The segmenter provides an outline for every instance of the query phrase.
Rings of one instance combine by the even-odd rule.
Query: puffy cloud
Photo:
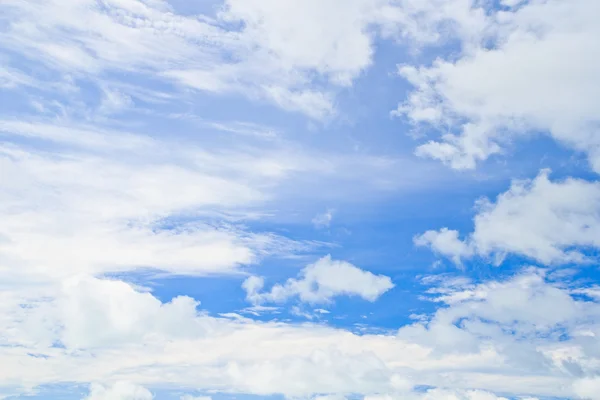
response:
[[[164,305],[149,293],[141,293],[136,291],[129,285],[121,281],[90,278],[71,278],[64,283],[62,293],[58,300],[58,305],[64,326],[60,336],[61,342],[70,348],[118,347],[124,343],[151,341],[155,336],[172,337],[192,337],[202,334],[203,327],[195,323],[197,302],[189,297],[177,297]]]
[[[151,392],[144,387],[127,382],[118,381],[110,387],[106,387],[100,384],[93,383],[90,387],[90,392],[88,396],[83,399],[86,400],[152,400],[154,397]]]
[[[470,245],[460,240],[458,231],[443,228],[438,231],[430,230],[420,235],[415,237],[414,241],[417,246],[429,246],[437,253],[450,257],[456,264],[460,264],[462,259],[469,257],[474,253]]]
[[[579,0],[568,2],[551,0],[520,3],[510,2],[511,8],[485,10],[489,16],[482,29],[474,35],[456,34],[463,44],[463,52],[451,60],[438,59],[430,66],[403,65],[399,73],[413,84],[415,89],[398,109],[414,123],[430,125],[444,133],[439,140],[433,140],[418,148],[417,154],[436,158],[455,168],[474,168],[477,163],[502,150],[504,144],[515,137],[543,132],[570,148],[587,153],[593,168],[600,173],[600,144],[597,131],[600,99],[596,89],[600,83],[595,72],[600,67],[600,54],[594,44],[600,32],[596,21],[600,8],[595,0]],[[467,29],[472,26],[471,22],[446,13],[453,25]],[[439,12],[430,12],[424,18],[437,19]]]
[[[446,287],[438,287],[430,291],[435,300],[450,305],[450,309],[439,309],[432,321],[448,323],[457,318],[468,318],[479,319],[485,323],[507,326],[514,321],[519,321],[514,333],[518,337],[537,334],[541,332],[551,332],[554,328],[583,318],[584,313],[589,312],[586,303],[575,302],[567,291],[549,284],[545,280],[543,272],[538,270],[527,270],[505,282],[493,282],[474,285],[462,281],[450,282]],[[467,327],[466,321],[463,321],[464,326]]]
[[[271,288],[270,292],[261,293],[264,283],[263,278],[252,276],[244,282],[243,286],[246,291],[248,300],[256,304],[268,302],[282,302],[294,296],[298,296],[301,301],[313,303],[328,302],[334,297],[342,295],[357,296],[372,302],[376,300],[384,293],[395,286],[389,277],[381,275],[375,275],[370,272],[361,269],[347,262],[332,260],[330,256],[326,256],[302,270],[298,279],[291,278],[283,285],[277,284]]]
[[[448,307],[438,309],[429,320],[401,328],[397,337],[430,347],[437,355],[448,354],[462,355],[486,353],[493,349],[492,353],[501,354],[503,365],[509,365],[516,370],[563,371],[569,376],[595,374],[594,357],[590,337],[595,337],[597,326],[587,325],[596,318],[600,310],[597,303],[576,300],[571,297],[568,290],[547,282],[542,271],[531,269],[505,281],[491,281],[476,285],[459,280],[451,281],[442,286],[433,287],[429,292],[433,300],[445,303]],[[472,387],[465,376],[451,372],[447,379],[456,379],[454,386],[461,385],[465,388]],[[494,392],[507,393],[502,389],[503,383],[489,381],[484,389]],[[546,393],[550,396],[573,396],[556,387]],[[536,385],[538,389],[523,391],[522,394],[544,396],[544,389]],[[569,338],[561,345],[556,342],[563,335]]]
[[[457,263],[474,255],[486,256],[495,255],[500,262],[504,254],[513,253],[525,256],[545,264],[587,261],[582,249],[600,247],[600,183],[570,178],[560,181],[550,181],[549,171],[544,170],[532,181],[515,181],[507,192],[500,194],[494,203],[484,198],[478,202],[478,212],[474,219],[474,230],[465,240],[461,240],[457,231],[444,228],[438,231],[429,231],[415,238],[415,244],[430,246],[435,252],[451,258]]]

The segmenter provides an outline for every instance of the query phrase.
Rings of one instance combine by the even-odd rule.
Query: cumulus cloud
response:
[[[463,241],[459,237],[459,232],[454,230],[450,230],[447,228],[443,228],[438,231],[431,230],[415,237],[414,242],[416,246],[430,246],[435,252],[451,258],[456,264],[461,264],[461,259],[470,257],[473,253],[471,246]]]
[[[246,291],[247,300],[255,304],[260,304],[268,302],[283,302],[291,297],[298,296],[301,301],[312,303],[328,302],[334,297],[343,295],[350,296],[357,296],[372,302],[376,300],[384,293],[394,287],[390,278],[386,276],[373,274],[369,271],[365,271],[345,261],[332,260],[330,256],[326,256],[303,269],[297,279],[291,278],[287,280],[285,284],[275,284],[269,292],[261,292],[265,282],[262,278],[254,276],[249,278],[244,282],[243,287]]]
[[[61,342],[70,348],[118,347],[124,343],[148,341],[157,336],[170,337],[192,337],[202,334],[203,328],[193,323],[198,303],[191,298],[183,296],[175,298],[168,303],[163,304],[150,294],[137,292],[129,285],[121,281],[101,279],[89,278],[71,278],[64,282],[61,295],[56,299],[64,325],[60,335]]]
[[[543,132],[570,148],[587,153],[594,171],[600,172],[600,145],[597,128],[599,121],[598,77],[595,72],[600,65],[600,54],[595,45],[596,37],[600,34],[596,18],[600,13],[598,3],[593,0],[579,0],[568,2],[550,0],[522,3],[509,2],[510,9],[486,9],[487,18],[483,24],[484,28],[469,35],[459,30],[475,26],[472,22],[455,16],[443,9],[438,13],[426,13],[424,19],[437,20],[442,13],[458,28],[452,31],[463,45],[463,52],[450,60],[440,57],[430,66],[403,65],[398,72],[416,87],[397,111],[415,124],[430,125],[442,133],[441,138],[432,140],[417,149],[417,154],[432,157],[459,169],[474,168],[478,162],[502,151],[506,142],[515,137]],[[483,12],[483,4],[469,1],[472,7]]]
[[[92,384],[90,387],[90,392],[88,396],[83,399],[86,400],[152,400],[154,397],[151,392],[144,387],[127,382],[119,381],[112,385],[113,386],[106,387],[100,384]]]
[[[441,255],[450,257],[456,264],[475,255],[487,257],[493,254],[500,262],[504,254],[511,253],[522,255],[545,264],[577,262],[586,261],[585,249],[600,247],[600,184],[573,178],[557,181],[550,180],[549,171],[544,170],[535,179],[528,181],[515,181],[507,192],[500,194],[494,202],[484,199],[478,201],[478,210],[474,220],[474,230],[462,241],[459,236],[459,232],[445,228],[438,231],[428,231],[415,238],[415,244],[423,246],[428,246]]]

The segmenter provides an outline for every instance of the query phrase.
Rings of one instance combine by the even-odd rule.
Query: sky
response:
[[[1,0],[0,5],[0,399],[97,400],[600,400],[600,44],[600,1],[589,0]]]

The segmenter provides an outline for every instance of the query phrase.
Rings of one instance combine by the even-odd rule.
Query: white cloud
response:
[[[15,317],[8,330],[15,332],[14,341],[4,342],[2,358],[11,362],[12,369],[0,368],[0,376],[3,382],[19,384],[49,382],[64,379],[77,382],[104,382],[109,379],[136,382],[136,386],[121,384],[112,387],[93,384],[90,397],[96,400],[118,395],[146,394],[137,385],[149,386],[167,381],[183,389],[221,389],[265,395],[279,393],[306,397],[314,393],[333,393],[346,390],[371,391],[378,387],[387,387],[390,378],[386,366],[373,354],[357,352],[336,345],[337,331],[329,328],[305,328],[275,323],[260,324],[248,319],[213,318],[195,311],[195,302],[188,298],[177,298],[164,305],[150,294],[137,291],[123,282],[87,278],[79,281],[68,281],[63,292],[40,299],[40,304],[27,309],[20,308],[17,303],[6,315]],[[43,330],[48,340],[45,345],[24,343],[20,333]],[[47,354],[49,358],[29,357],[29,352]],[[63,350],[49,347],[57,342],[67,347]],[[266,345],[270,348],[268,355],[259,349]],[[247,347],[248,340],[259,347]],[[24,364],[12,364],[20,359]],[[351,342],[359,338],[348,337]],[[18,343],[21,347],[10,347]]]
[[[62,0],[22,2],[10,0],[1,4],[8,21],[6,32],[0,39],[3,46],[58,72],[103,79],[107,72],[126,72],[171,81],[183,86],[213,93],[241,93],[252,99],[263,99],[285,109],[301,112],[312,118],[323,119],[335,114],[335,94],[341,88],[352,85],[353,81],[372,64],[376,37],[392,37],[417,46],[438,41],[443,36],[438,32],[449,27],[466,39],[478,37],[488,24],[486,14],[466,0],[438,0],[426,3],[413,0],[284,0],[280,1],[226,0],[215,5],[216,15],[181,15],[165,1],[113,0],[98,4],[93,0]],[[122,93],[117,100],[121,105],[126,103],[126,93]],[[11,85],[18,83],[16,74],[11,73]],[[44,21],[32,25],[30,21]]]
[[[454,230],[450,230],[447,228],[443,228],[438,231],[429,230],[421,235],[415,237],[414,241],[417,246],[429,246],[437,253],[450,257],[456,264],[460,264],[462,259],[470,257],[473,253],[472,247],[459,239],[459,232]]]
[[[20,71],[13,68],[9,68],[3,65],[0,69],[0,88],[5,89],[13,89],[17,87],[24,86],[30,86],[33,84],[33,80],[28,76]]]
[[[400,73],[414,85],[415,89],[398,110],[416,124],[429,124],[443,133],[441,139],[428,142],[417,149],[417,154],[436,158],[455,168],[474,168],[477,162],[503,150],[504,145],[514,137],[543,131],[559,142],[573,149],[587,153],[593,168],[600,173],[600,143],[598,136],[600,93],[597,89],[600,83],[596,72],[600,66],[600,53],[595,43],[600,32],[596,20],[600,13],[600,8],[595,0],[578,0],[567,2],[550,0],[527,2],[508,11],[488,10],[487,28],[479,31],[475,37],[458,33],[465,47],[460,55],[450,60],[439,58],[430,66],[417,67],[409,65],[401,66]],[[465,20],[446,13],[454,25],[466,29],[473,26],[470,20]],[[439,11],[424,14],[430,21],[438,18]]]
[[[417,50],[426,45],[438,45],[458,37],[462,39],[463,45],[467,46],[478,43],[482,35],[486,34],[491,22],[486,11],[481,8],[481,4],[487,4],[471,0],[433,0],[425,2],[417,0],[395,0],[378,10],[378,15],[384,37],[391,37],[401,41]]]
[[[375,275],[370,272],[361,269],[347,262],[332,260],[330,256],[326,256],[302,270],[298,279],[289,278],[284,285],[278,284],[274,285],[269,292],[260,293],[264,285],[264,279],[254,276],[247,279],[243,285],[249,301],[256,304],[268,302],[283,302],[291,297],[298,296],[301,301],[312,303],[328,302],[334,297],[343,295],[350,296],[358,296],[366,300],[373,302],[384,293],[395,286],[389,277],[381,275]]]
[[[176,81],[182,85],[214,93],[240,92],[252,98],[261,97],[285,109],[302,112],[313,118],[324,118],[335,112],[333,95],[335,88],[351,85],[353,80],[371,64],[374,50],[372,25],[384,24],[391,27],[397,23],[385,17],[396,8],[389,0],[264,1],[228,0],[221,3],[216,17],[179,15],[165,1],[113,0],[99,4],[92,0],[78,1],[35,1],[26,3],[10,0],[1,5],[9,23],[1,40],[5,47],[40,62],[53,69],[83,76],[101,76],[104,72],[123,71],[146,74]],[[44,22],[31,25],[30,21]]]
[[[263,51],[275,54],[284,62],[286,67],[296,67],[302,69],[311,69],[332,76],[333,80],[345,83],[348,82],[370,63],[373,50],[370,36],[365,32],[368,24],[370,15],[377,1],[354,0],[343,3],[337,0],[310,0],[301,2],[290,0],[278,1],[274,0],[262,1],[227,0],[225,10],[221,16],[226,20],[245,21],[244,39],[261,45]],[[331,15],[336,15],[337,21],[332,22]]]
[[[498,196],[494,203],[484,198],[478,202],[478,212],[474,219],[474,231],[461,241],[457,231],[444,228],[438,231],[429,231],[415,238],[415,244],[430,246],[435,252],[451,258],[457,263],[474,255],[485,256],[494,255],[500,262],[505,253],[513,253],[525,256],[545,264],[576,262],[586,261],[586,257],[581,250],[587,248],[600,248],[600,183],[569,178],[561,181],[550,181],[548,171],[544,170],[532,181],[515,181],[508,191]]]
[[[321,325],[299,325],[276,322],[265,323],[243,318],[214,318],[196,310],[193,299],[181,298],[165,303],[122,282],[87,278],[66,282],[64,290],[57,292],[32,291],[27,298],[28,308],[21,307],[24,298],[10,304],[5,294],[0,306],[5,335],[1,338],[0,357],[5,361],[0,368],[0,382],[15,387],[33,387],[38,384],[99,382],[93,393],[99,396],[116,390],[111,382],[122,381],[150,388],[168,384],[181,390],[222,391],[262,395],[281,394],[291,397],[311,397],[315,395],[389,394],[391,398],[421,399],[421,395],[410,390],[415,384],[441,388],[428,393],[427,399],[444,399],[443,393],[461,400],[496,399],[484,392],[503,393],[507,396],[542,396],[572,397],[592,386],[577,377],[594,377],[599,371],[600,354],[596,350],[600,327],[597,323],[600,312],[599,304],[570,297],[570,290],[547,282],[539,270],[526,270],[507,281],[491,281],[476,285],[462,280],[441,281],[431,292],[432,298],[447,304],[426,320],[399,329],[397,334],[358,334]],[[28,341],[36,331],[44,340]],[[62,343],[66,348],[55,347],[53,343]]]
[[[21,149],[5,146],[0,149],[3,179],[1,215],[4,222],[0,232],[6,240],[1,246],[2,254],[27,266],[29,272],[46,275],[67,276],[78,271],[84,271],[97,273],[143,267],[153,267],[166,270],[191,273],[230,270],[240,264],[252,262],[257,253],[247,245],[253,241],[261,248],[270,240],[267,236],[254,238],[232,228],[217,228],[201,223],[176,225],[174,229],[161,229],[161,221],[175,214],[196,213],[221,203],[223,211],[234,205],[250,204],[261,200],[262,194],[254,188],[191,166],[159,161],[153,157],[139,163],[116,160],[112,157],[78,153],[55,155],[25,148]],[[133,146],[139,155],[153,148],[143,146]]]
[[[90,388],[90,392],[88,396],[83,399],[86,400],[152,400],[154,397],[151,392],[144,387],[127,382],[120,381],[109,387],[106,387],[100,384],[92,384]]]
[[[61,279],[81,272],[94,274],[152,268],[175,273],[198,274],[235,272],[239,266],[253,263],[265,254],[289,254],[313,244],[298,243],[270,233],[253,234],[235,223],[256,214],[256,208],[276,198],[283,183],[308,171],[327,179],[338,180],[348,163],[373,163],[372,159],[363,160],[332,156],[319,163],[309,152],[284,144],[273,143],[268,146],[236,148],[198,147],[194,144],[183,145],[138,134],[84,125],[0,120],[0,130],[18,145],[5,144],[0,149],[2,182],[0,214],[2,219],[0,250],[2,257],[12,260],[10,266],[0,266],[13,272],[18,264],[26,274]],[[53,151],[32,145],[39,140],[52,144]],[[237,216],[229,221],[225,216],[230,214]]]
[[[431,291],[435,299],[446,303],[448,307],[439,309],[428,322],[419,322],[399,330],[398,338],[429,346],[439,355],[446,354],[488,354],[493,357],[496,352],[502,353],[502,364],[520,369],[565,371],[569,375],[575,371],[579,374],[594,374],[596,364],[587,358],[591,355],[586,336],[595,335],[596,330],[583,321],[595,318],[599,310],[597,304],[574,300],[565,289],[547,283],[541,270],[525,270],[520,274],[504,282],[491,281],[478,285],[457,281]],[[446,379],[453,380],[453,386],[473,387],[466,376],[452,372]],[[503,387],[506,382],[488,382],[485,389],[494,392],[506,392]],[[556,387],[546,392],[550,396],[572,396]],[[539,385],[536,390],[530,389],[521,394],[544,396],[544,390]],[[562,346],[556,340],[564,332],[570,337]],[[521,383],[526,383],[527,379],[514,377],[515,380],[522,379]]]
[[[311,221],[315,227],[315,228],[319,229],[323,228],[327,228],[330,226],[333,219],[334,210],[330,209],[328,209],[325,213],[316,215]]]
[[[158,336],[175,337],[192,337],[202,334],[203,328],[193,322],[196,315],[197,302],[189,297],[177,297],[164,305],[150,294],[137,292],[129,285],[121,281],[111,281],[92,278],[71,278],[64,283],[62,291],[57,300],[64,326],[61,332],[61,342],[70,348],[119,347],[122,343],[149,342]]]

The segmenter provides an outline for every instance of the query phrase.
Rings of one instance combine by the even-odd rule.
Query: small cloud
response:
[[[395,286],[389,277],[382,275],[376,275],[368,271],[363,270],[347,262],[334,260],[328,255],[303,269],[297,278],[290,278],[283,284],[275,284],[270,291],[263,291],[265,279],[255,276],[250,277],[241,285],[246,292],[246,299],[256,305],[267,303],[282,303],[293,297],[298,296],[300,301],[313,304],[330,302],[336,296],[357,296],[371,302],[375,301],[384,293]]]
[[[316,215],[312,220],[312,223],[316,229],[320,229],[329,228],[333,219],[334,210],[332,209],[328,209],[325,213]]]
[[[309,320],[310,320],[314,319],[315,315],[309,313],[303,310],[299,307],[297,306],[293,306],[291,309],[291,314],[292,314],[299,317],[303,317]]]

